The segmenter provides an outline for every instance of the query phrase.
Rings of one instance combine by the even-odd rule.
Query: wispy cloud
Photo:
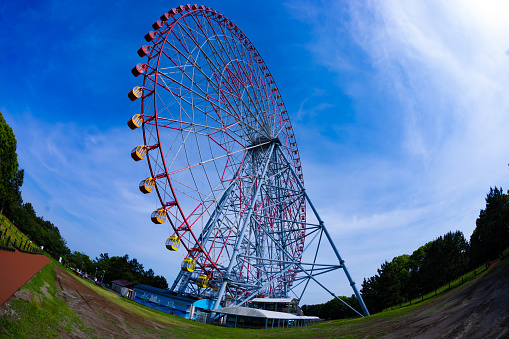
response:
[[[2,108],[4,115],[16,134],[20,166],[25,169],[25,182],[22,189],[24,200],[32,203],[38,214],[57,225],[72,250],[82,251],[94,258],[103,252],[108,252],[112,255],[122,255],[126,253],[138,258],[145,266],[153,268],[157,274],[163,274],[170,280],[177,274],[183,253],[169,253],[164,246],[164,242],[169,233],[168,225],[154,225],[149,218],[151,211],[158,207],[155,196],[142,196],[137,187],[139,181],[148,176],[146,165],[133,162],[128,152],[142,139],[137,132],[132,132],[126,127],[120,127],[102,131],[92,126],[78,126],[72,123],[62,123],[51,125],[37,118],[29,112],[14,115]]]
[[[504,3],[446,2],[435,1],[422,3],[392,1],[338,2],[302,2],[287,5],[297,18],[310,24],[313,34],[309,47],[317,63],[326,67],[337,80],[338,90],[347,93],[354,102],[356,121],[354,128],[337,126],[338,132],[362,131],[345,139],[324,136],[319,145],[334,151],[325,156],[321,153],[306,153],[312,158],[303,164],[308,191],[312,193],[334,233],[337,243],[343,243],[345,236],[359,244],[370,244],[369,251],[380,252],[380,262],[410,251],[450,230],[461,229],[468,238],[475,225],[475,219],[484,203],[484,197],[490,186],[507,184],[509,175],[507,168],[509,145],[507,141],[509,97],[505,94],[509,84],[509,59],[506,54],[509,43],[509,25],[501,13],[507,13]],[[370,270],[355,270],[363,276],[375,274],[370,260]],[[368,249],[351,247],[354,258]],[[377,144],[368,144],[367,139],[377,140]],[[314,8],[308,11],[301,8]]]

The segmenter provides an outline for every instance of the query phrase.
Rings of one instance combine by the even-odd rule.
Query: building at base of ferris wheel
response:
[[[226,327],[264,329],[299,327],[311,325],[320,322],[320,318],[315,316],[305,316],[300,308],[296,299],[288,298],[254,298],[248,304],[249,307],[226,307],[218,309],[217,312],[221,318],[220,323]]]
[[[218,317],[214,322],[215,324],[235,328],[256,328],[263,329],[278,328],[301,327],[315,324],[319,322],[320,318],[312,316],[305,316],[302,312],[296,299],[288,298],[255,298],[247,304],[250,307],[234,307],[236,306],[220,307],[215,311]],[[134,293],[134,301],[140,304],[166,313],[171,314],[184,318],[206,323],[210,323],[210,318],[213,313],[214,300],[208,299],[199,299],[192,296],[180,294],[166,290],[146,285],[137,285],[133,287]]]
[[[135,285],[134,290],[135,294],[134,301],[145,306],[161,311],[165,313],[172,314],[180,317],[199,321],[203,318],[203,314],[213,306],[213,301],[208,299],[199,299],[199,298],[170,291],[146,285]]]

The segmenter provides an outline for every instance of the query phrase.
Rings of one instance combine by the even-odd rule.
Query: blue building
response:
[[[210,310],[213,306],[213,301],[208,299],[198,299],[190,296],[180,295],[174,292],[167,290],[154,287],[147,285],[134,285],[135,296],[134,301],[149,307],[166,313],[170,313],[180,317],[201,321],[206,320],[206,315],[210,313]]]
[[[207,323],[210,315],[210,311],[213,307],[215,302],[214,300],[206,299],[202,299],[195,301],[192,305],[189,316],[189,319],[195,320],[200,322]],[[219,304],[219,308],[223,308],[220,306]]]

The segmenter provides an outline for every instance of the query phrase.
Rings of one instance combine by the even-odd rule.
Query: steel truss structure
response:
[[[170,290],[216,299],[214,310],[222,303],[242,305],[256,296],[301,298],[311,280],[335,296],[319,279],[322,275],[342,268],[362,308],[362,315],[370,315],[351,277],[323,222],[305,191],[299,154],[292,126],[280,93],[262,58],[250,41],[234,23],[213,9],[197,5],[188,5],[175,8],[162,15],[145,38],[152,45],[145,45],[137,53],[146,60],[131,70],[135,76],[143,75],[143,84],[128,93],[131,100],[141,99],[141,113],[132,117],[128,124],[132,129],[142,126],[144,143],[133,150],[132,157],[136,160],[147,159],[150,176],[139,183],[142,193],[156,191],[161,205],[152,213],[152,221],[157,224],[167,223],[170,235],[165,246],[172,251],[184,248],[182,268]],[[319,251],[325,246],[332,250],[336,259],[331,263],[320,262]],[[309,207],[313,211],[310,219],[306,212]]]

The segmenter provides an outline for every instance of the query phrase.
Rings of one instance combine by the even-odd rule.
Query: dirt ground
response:
[[[65,301],[74,312],[84,321],[86,325],[94,330],[96,336],[103,338],[107,337],[124,338],[153,338],[154,336],[147,332],[147,328],[157,330],[163,330],[163,325],[145,319],[119,306],[113,302],[105,298],[88,288],[69,273],[55,265],[55,280],[57,289],[65,292],[59,292],[58,296]],[[88,336],[75,328],[73,334],[66,333],[61,337],[66,338],[82,338]]]
[[[358,333],[342,333],[340,326],[337,335],[356,334],[362,337],[411,338],[504,338],[509,337],[509,265],[495,272],[487,274],[484,278],[465,285],[436,300],[423,305],[404,315],[371,322],[367,321],[366,326]],[[77,299],[73,299],[62,293],[62,296],[73,310],[101,337],[117,336],[122,337],[151,337],[143,332],[143,328],[148,327],[158,330],[167,325],[160,324],[146,320],[126,310],[92,291],[66,272],[56,267],[56,280],[62,290],[74,295]],[[130,329],[126,327],[125,323],[130,324]]]
[[[450,292],[445,296],[424,305],[407,314],[376,324],[376,331],[363,334],[367,336],[372,336],[374,332],[385,333],[384,338],[509,338],[509,265],[495,272],[464,286]]]

